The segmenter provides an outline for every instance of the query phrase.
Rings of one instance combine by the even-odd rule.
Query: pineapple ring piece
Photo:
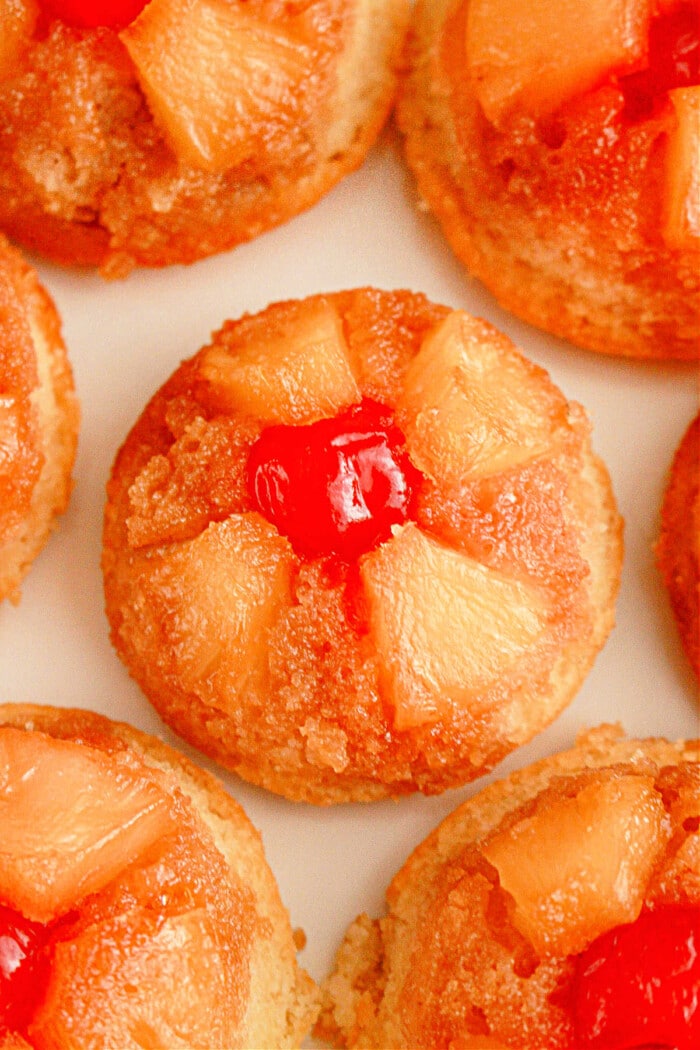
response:
[[[218,780],[154,737],[85,710],[6,704],[0,706],[0,807],[4,832],[0,855],[0,922],[5,933],[8,913],[35,932],[33,954],[10,979],[4,967],[0,992],[0,1018],[14,1017],[8,1044],[44,1048],[60,1046],[205,1046],[213,1048],[299,1047],[318,1011],[318,990],[309,976],[298,967],[293,932],[256,829]],[[23,1001],[15,1006],[10,998],[21,985]],[[22,966],[32,966],[33,979],[22,978]]]
[[[683,647],[696,674],[700,677],[700,414],[687,428],[673,459],[662,507],[660,536],[656,546],[657,562],[668,591],[672,610],[677,623]]]
[[[79,426],[79,415],[72,374],[60,328],[60,318],[34,270],[0,234],[0,599],[20,600],[20,584],[32,562],[46,542],[57,516],[67,509]]]
[[[506,308],[537,327],[589,350],[638,358],[696,360],[700,352],[700,96],[698,8],[695,0],[566,0],[555,5],[544,0],[417,0],[407,46],[406,69],[397,104],[398,121],[405,138],[406,156],[423,197],[457,256]]]
[[[327,803],[443,790],[478,777],[549,723],[575,695],[612,625],[621,564],[621,525],[606,470],[592,451],[586,414],[489,324],[410,292],[366,288],[283,302],[224,325],[207,346],[180,367],[150,401],[117,455],[108,486],[103,552],[106,605],[115,649],[160,714],[185,738],[244,778],[292,798]],[[262,447],[279,449],[264,466],[263,502],[256,487]],[[318,476],[330,463],[341,465],[319,495]],[[376,509],[373,494],[384,486],[387,502]],[[351,496],[348,505],[331,503],[341,492]],[[345,539],[359,517],[359,539]]]
[[[396,69],[408,19],[409,0],[149,0],[127,26],[78,27],[53,12],[62,8],[36,0],[0,0],[0,38],[10,41],[0,51],[0,226],[10,237],[62,264],[97,265],[105,276],[122,276],[136,265],[153,267],[190,262],[232,248],[283,222],[307,208],[362,163],[386,119],[394,98]]]
[[[488,786],[451,813],[414,851],[387,888],[387,915],[378,921],[362,915],[349,927],[333,972],[324,983],[319,1033],[339,1046],[403,1048],[428,1047],[576,1050],[586,1047],[627,1045],[605,1037],[605,1030],[589,1042],[583,1019],[575,1004],[574,985],[590,945],[617,927],[632,930],[638,917],[690,907],[700,917],[700,741],[671,743],[661,739],[629,740],[617,726],[601,726],[583,734],[572,749],[547,758]],[[698,1028],[698,967],[694,968],[693,986],[677,997],[675,1023],[682,1027],[681,1003],[690,1004],[685,1022]],[[652,1042],[688,1047],[672,1038],[666,1017]],[[657,970],[645,992],[670,978],[656,951]],[[605,1023],[607,1014],[589,1002],[590,1011]]]

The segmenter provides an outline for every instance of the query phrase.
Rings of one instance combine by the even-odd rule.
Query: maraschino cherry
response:
[[[42,0],[42,5],[47,13],[61,19],[71,25],[83,28],[107,27],[115,29],[123,28],[135,19],[148,2],[147,0],[79,0]]]
[[[620,85],[624,95],[627,115],[634,119],[648,115],[651,111],[657,98],[672,89],[700,84],[700,4],[695,0],[684,0],[678,6],[652,20],[649,37],[648,67],[640,72],[621,78]]]
[[[4,1028],[14,1031],[23,1029],[34,1011],[35,1006],[41,996],[45,979],[45,960],[40,950],[46,941],[46,927],[30,921],[18,912],[6,906],[0,905],[0,1037]]]
[[[617,927],[598,938],[577,959],[575,982],[575,1014],[576,1050],[641,1050],[652,1046],[656,1050],[696,1050],[700,1045],[700,907],[677,905],[643,912],[634,923]]]
[[[390,536],[392,527],[405,521],[409,515],[414,494],[420,482],[420,474],[406,456],[404,436],[393,420],[391,412],[376,402],[366,399],[337,416],[301,426],[271,426],[264,431],[251,450],[248,469],[249,491],[259,511],[288,538],[298,553],[309,556],[335,555],[344,560],[353,560]]]

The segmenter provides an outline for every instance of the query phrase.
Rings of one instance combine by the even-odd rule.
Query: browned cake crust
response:
[[[154,266],[190,262],[249,240],[312,205],[343,176],[360,165],[384,122],[393,99],[396,66],[407,19],[407,0],[306,0],[289,5],[273,0],[255,0],[240,6],[265,20],[272,30],[288,31],[309,46],[308,77],[299,88],[297,116],[268,113],[270,127],[261,126],[257,154],[225,170],[210,171],[177,158],[150,112],[132,62],[117,33],[109,29],[79,30],[53,20],[31,43],[16,74],[0,81],[0,225],[11,237],[61,263],[98,265],[106,276],[121,276],[135,265]]]
[[[11,726],[68,741],[76,741],[107,752],[125,750],[139,757],[147,766],[167,775],[165,782],[171,792],[181,794],[201,822],[224,860],[241,900],[240,929],[237,925],[218,931],[221,938],[230,938],[245,974],[236,993],[243,999],[221,1005],[228,1017],[239,1017],[235,1045],[243,1050],[253,1047],[298,1047],[316,1014],[316,988],[307,974],[296,965],[296,950],[288,915],[282,903],[275,879],[266,861],[260,837],[241,808],[214,777],[159,740],[123,723],[117,723],[90,711],[31,705],[0,704],[0,728]],[[244,913],[252,900],[253,924]],[[202,880],[202,873],[192,870],[192,878]],[[197,1030],[197,1019],[192,1020],[192,1030]]]
[[[662,508],[660,536],[656,548],[657,561],[669,594],[672,609],[677,622],[684,649],[696,674],[700,677],[700,415],[689,426],[674,457]]]
[[[406,154],[423,196],[457,255],[508,309],[540,328],[595,351],[646,358],[696,359],[700,353],[700,253],[668,248],[661,237],[663,144],[675,118],[670,103],[652,118],[630,125],[620,117],[620,93],[606,86],[561,110],[549,123],[518,116],[498,130],[486,121],[467,73],[465,26],[469,0],[417,0],[407,55],[407,71],[398,102],[398,121],[405,135]]]
[[[72,484],[71,476],[77,444],[79,413],[70,366],[60,330],[60,318],[34,271],[0,234],[0,379],[2,399],[0,414],[1,455],[0,460],[0,598],[19,599],[19,587],[32,561],[47,541],[57,515],[65,511]]]
[[[604,884],[591,892],[619,841],[612,811],[625,794],[649,805],[658,833],[639,844],[648,829],[645,819],[636,825],[617,858],[635,889],[626,922],[634,921],[641,905],[700,904],[700,743],[626,739],[617,727],[604,726],[583,735],[574,749],[545,759],[490,785],[458,808],[414,851],[387,890],[388,914],[379,921],[361,915],[349,929],[337,957],[335,971],[324,984],[324,1007],[318,1033],[340,1046],[421,1050],[499,1048],[570,1050],[573,1040],[570,988],[573,965],[568,950],[549,949],[523,934],[513,896],[499,884],[495,844],[536,813],[549,832],[549,841],[533,840],[522,863],[546,884],[563,875],[558,841],[578,843],[586,875],[581,899],[574,880],[557,888],[566,903],[562,910],[553,896],[550,917],[544,919],[540,930],[555,927],[560,944],[568,943],[572,956],[620,919],[600,918],[611,896]],[[580,824],[577,841],[560,817],[555,832],[546,818],[547,807],[588,814],[587,831]],[[607,829],[595,842],[598,823]]]
[[[442,790],[478,776],[552,720],[577,691],[612,626],[622,553],[621,525],[605,468],[592,452],[586,415],[489,325],[415,294],[362,289],[273,305],[261,313],[229,322],[153,396],[116,458],[108,488],[103,551],[106,604],[115,649],[158,711],[182,736],[245,778],[292,798],[324,803]],[[392,410],[423,479],[411,521],[354,563],[301,554],[257,512],[245,480],[249,451],[266,425],[276,422],[310,423],[367,396]],[[341,375],[339,403],[333,386]]]

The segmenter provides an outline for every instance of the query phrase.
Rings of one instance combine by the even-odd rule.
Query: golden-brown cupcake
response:
[[[697,0],[567,0],[565,5],[533,0],[417,0],[408,55],[408,69],[398,108],[409,160],[421,192],[457,255],[508,309],[541,328],[595,351],[649,358],[697,359],[700,351],[700,71]]]
[[[65,511],[71,487],[71,473],[75,457],[79,419],[71,371],[61,334],[59,317],[53,304],[34,271],[0,234],[0,598],[19,599],[19,587],[32,562],[47,541],[57,515]]]
[[[583,736],[574,749],[539,762],[494,783],[460,806],[417,848],[388,887],[388,915],[376,922],[363,915],[350,927],[324,991],[325,1004],[319,1029],[340,1045],[355,1048],[409,1048],[413,1050],[508,1050],[608,1050],[612,1047],[660,1045],[692,1050],[700,1034],[700,960],[696,948],[700,925],[700,743],[626,739],[615,727],[602,727]]]
[[[660,536],[656,548],[657,561],[668,592],[684,649],[696,674],[700,677],[700,414],[689,426],[674,456],[662,507]]]
[[[414,294],[362,289],[275,304],[259,314],[226,323],[210,345],[182,365],[150,401],[116,458],[108,488],[103,553],[107,613],[116,650],[159,712],[181,735],[247,779],[292,798],[322,803],[442,790],[478,776],[552,720],[577,691],[612,625],[621,561],[621,526],[605,469],[592,451],[586,414],[488,324]]]
[[[220,1050],[297,1047],[314,1019],[316,990],[310,978],[297,967],[292,931],[258,835],[243,812],[217,780],[156,739],[90,712],[24,705],[0,705],[0,809],[4,834],[0,859],[0,929],[3,941],[0,971],[0,1044],[46,1050],[59,1047],[206,1047]]]
[[[135,265],[156,266],[189,262],[237,245],[290,218],[311,205],[365,158],[393,102],[396,64],[407,22],[408,0],[122,0],[101,6],[80,0],[14,0],[0,12],[0,138],[0,227],[15,239],[61,263],[99,265],[105,275],[120,276]]]

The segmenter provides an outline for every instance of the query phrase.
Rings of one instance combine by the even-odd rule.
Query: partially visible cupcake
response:
[[[677,623],[683,647],[696,674],[700,678],[700,414],[688,427],[673,459],[662,507],[660,536],[656,548],[657,561],[670,598],[671,607]]]
[[[206,1047],[210,1050],[298,1047],[316,1015],[316,990],[310,978],[298,968],[292,931],[256,830],[218,781],[154,738],[90,712],[26,705],[1,705],[0,710],[0,818],[3,830],[0,858],[0,1046],[38,1049],[102,1047],[139,1050],[145,1047]]]
[[[397,63],[408,16],[408,0],[117,0],[99,4],[84,0],[13,0],[0,6],[0,227],[13,238],[61,263],[98,265],[106,276],[120,276],[133,267],[186,263],[236,246],[305,210],[364,160],[393,103]]]
[[[594,351],[644,358],[698,359],[700,352],[700,10],[696,0],[468,0],[417,0],[398,112],[409,160],[420,190],[457,255],[509,310],[539,327]]]
[[[574,749],[538,762],[494,783],[455,810],[413,853],[387,889],[387,917],[374,921],[363,915],[351,926],[338,955],[335,972],[324,984],[325,1004],[319,1031],[342,1047],[396,1050],[543,1050],[606,1050],[654,1046],[693,1050],[700,1039],[700,741],[628,740],[612,726],[585,734]]]
[[[37,554],[44,546],[59,514],[66,509],[72,484],[71,475],[75,457],[79,423],[79,413],[71,371],[56,309],[34,270],[0,234],[0,599],[19,600],[20,584]]]
[[[108,487],[103,554],[106,606],[115,649],[160,714],[184,738],[248,780],[294,799],[325,803],[443,790],[479,776],[550,722],[575,695],[612,626],[621,562],[621,524],[605,467],[591,449],[589,422],[582,408],[564,397],[544,371],[524,359],[504,335],[466,313],[433,304],[421,295],[367,288],[275,304],[260,313],[229,322],[154,395],[116,457]]]

